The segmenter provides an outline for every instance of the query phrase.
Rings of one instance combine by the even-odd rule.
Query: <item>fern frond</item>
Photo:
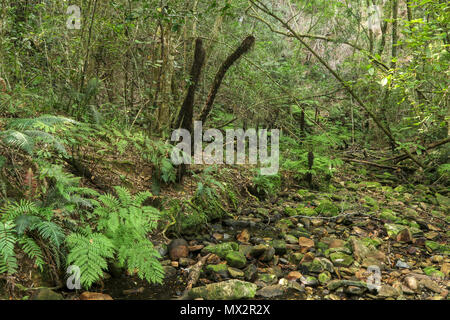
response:
[[[0,134],[0,139],[8,146],[21,149],[28,153],[28,154],[32,154],[33,152],[34,145],[34,141],[31,137],[27,135],[22,132],[14,130],[7,130],[1,133]]]
[[[64,124],[78,124],[78,122],[72,119],[65,117],[50,115],[43,115],[37,118],[24,118],[14,119],[9,122],[8,127],[20,130],[28,129],[33,128],[40,125],[48,126],[52,126]]]
[[[6,273],[12,274],[16,272],[18,268],[16,256],[14,250],[15,245],[17,241],[17,238],[14,231],[15,226],[11,221],[4,223],[0,223],[0,273]]]
[[[131,204],[133,201],[133,197],[132,197],[130,192],[126,188],[119,186],[115,186],[114,189],[116,192],[118,196],[119,200],[122,204],[126,206],[131,205]]]
[[[134,197],[134,201],[133,204],[139,207],[140,206],[144,203],[144,201],[150,197],[152,197],[152,193],[151,193],[148,191],[143,191],[145,192],[141,192],[137,193]]]
[[[38,214],[39,211],[37,206],[32,202],[28,200],[22,199],[18,202],[15,202],[11,204],[9,204],[5,209],[2,218],[4,220],[13,220],[22,215]]]
[[[164,271],[161,265],[157,259],[161,257],[157,250],[155,250],[151,242],[147,240],[144,240],[130,247],[123,247],[120,249],[119,256],[121,256],[121,260],[126,262],[128,269],[131,273],[136,272],[138,276],[142,279],[152,283],[161,283],[164,278]]]
[[[42,220],[41,218],[33,215],[21,215],[15,219],[16,230],[18,234],[18,235],[22,235],[28,229],[33,230],[37,224],[38,224],[43,221]]]
[[[39,138],[44,142],[50,144],[61,154],[66,155],[67,153],[65,148],[58,138],[46,132],[38,130],[26,130],[22,133],[29,137],[34,138]]]
[[[110,194],[104,194],[106,195],[102,195],[98,198],[100,202],[108,208],[111,209],[116,209],[120,207],[120,201],[112,195]]]
[[[54,245],[58,248],[60,247],[64,240],[65,236],[61,227],[54,223],[49,221],[42,221],[36,225],[36,229],[37,229],[40,236],[44,239],[50,241],[50,243]]]
[[[103,271],[107,269],[107,258],[112,258],[114,255],[114,248],[113,244],[106,236],[97,233],[93,233],[87,236],[85,235],[73,233],[66,238],[66,242],[71,250],[67,258],[67,263],[70,265],[75,265],[79,267],[81,272],[80,279],[81,284],[85,287],[88,288],[103,276]]]
[[[39,246],[32,238],[28,237],[23,237],[18,241],[21,246],[24,252],[32,259],[33,259],[37,267],[42,271],[45,264],[44,259],[41,248]]]

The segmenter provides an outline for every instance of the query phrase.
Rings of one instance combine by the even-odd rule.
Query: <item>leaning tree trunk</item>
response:
[[[256,39],[252,36],[247,36],[243,41],[239,47],[224,61],[217,73],[205,104],[200,116],[200,122],[201,120],[204,124],[211,110],[216,96],[225,75],[228,70],[240,57],[251,49]]]

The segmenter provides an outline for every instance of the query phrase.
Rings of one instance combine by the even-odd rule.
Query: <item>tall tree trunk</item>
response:
[[[204,124],[211,110],[216,96],[225,75],[228,70],[240,57],[251,49],[255,41],[254,36],[247,36],[243,41],[239,47],[224,61],[217,73],[205,104],[200,116],[200,122],[201,120]]]
[[[203,48],[203,44],[202,39],[198,38],[195,43],[195,49],[194,58],[192,66],[190,73],[190,84],[188,88],[186,96],[182,105],[178,116],[174,125],[175,128],[182,128],[188,130],[192,135],[193,117],[193,113],[195,97],[195,92],[197,88],[201,73],[202,68],[204,63],[206,54]]]
[[[200,38],[196,38],[195,47],[194,58],[192,66],[190,73],[190,82],[185,99],[182,105],[179,113],[175,123],[175,128],[182,128],[188,130],[192,137],[193,131],[193,116],[195,97],[195,92],[198,86],[199,81],[201,73],[204,63],[206,54],[204,49],[202,40]],[[178,169],[177,176],[177,180],[181,181],[183,177],[186,173],[186,164],[181,164]],[[191,142],[193,145],[193,138]],[[192,145],[191,146],[191,150],[193,150]]]

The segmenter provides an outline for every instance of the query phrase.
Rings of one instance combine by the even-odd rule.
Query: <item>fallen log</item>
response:
[[[449,141],[450,143],[450,137],[447,137],[447,138],[433,143],[429,145],[425,148],[426,150],[427,151],[443,145],[448,143]],[[403,161],[409,158],[409,155],[405,154],[403,154],[392,158],[381,160],[381,161],[385,162],[392,161],[395,163],[399,163],[397,162]],[[414,151],[413,154],[417,154],[417,151]]]
[[[382,165],[372,162],[362,160],[346,158],[342,158],[343,161],[348,162],[352,162],[359,163],[376,167],[384,169],[396,170],[401,169],[398,167],[389,166],[385,165]]]
[[[184,300],[188,299],[188,293],[197,282],[198,280],[204,264],[205,264],[207,260],[211,255],[211,253],[203,257],[192,267],[191,268],[186,288],[185,289],[182,296],[178,299],[180,300]]]

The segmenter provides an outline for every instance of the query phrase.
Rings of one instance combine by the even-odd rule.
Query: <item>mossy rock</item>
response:
[[[320,273],[318,277],[318,279],[321,284],[325,284],[329,282],[331,280],[331,276],[330,272],[326,271],[321,273]]]
[[[307,201],[314,200],[316,196],[308,190],[306,189],[301,189],[297,191],[297,193],[301,198],[302,200]]]
[[[399,222],[401,219],[397,217],[397,214],[393,211],[389,209],[385,209],[381,212],[380,217],[382,219],[387,220],[393,222]]]
[[[293,264],[298,265],[303,258],[304,256],[304,254],[298,252],[294,252],[289,255],[289,262],[291,262]]]
[[[391,239],[395,239],[398,233],[399,233],[405,229],[406,227],[406,226],[398,224],[393,224],[385,223],[385,228],[388,235]],[[410,228],[411,233],[414,235],[413,229],[416,230],[415,228]],[[419,231],[420,233],[420,230]]]
[[[318,249],[322,251],[323,252],[329,248],[328,244],[319,241],[316,246],[317,248]]]
[[[347,189],[352,190],[350,191],[355,191],[359,190],[359,185],[354,183],[350,181],[347,181],[346,184]]]
[[[364,198],[366,205],[376,210],[379,208],[378,201],[377,201],[374,199],[368,196],[365,196]]]
[[[317,214],[315,210],[313,208],[304,206],[305,205],[299,205],[296,209],[297,215],[306,216],[316,216]]]
[[[322,200],[320,204],[315,209],[316,212],[320,215],[327,216],[329,217],[338,215],[340,211],[339,207],[337,206],[332,202],[328,200]]]
[[[339,267],[343,266],[346,267],[350,266],[353,262],[354,260],[352,256],[345,254],[341,252],[330,253],[330,258],[334,265]]]
[[[376,238],[365,238],[361,239],[361,240],[365,246],[371,246],[371,245],[376,248],[382,244],[383,242],[380,238],[374,237]]]
[[[219,264],[215,265],[208,265],[206,266],[206,270],[216,273],[222,276],[227,276],[228,274],[228,266],[225,264]]]
[[[52,290],[48,288],[42,288],[41,290],[40,288],[32,299],[33,300],[64,300],[63,296],[61,294],[57,293]]]
[[[286,242],[282,240],[276,239],[272,241],[271,242],[271,246],[275,249],[275,253],[278,255],[283,255],[287,253],[287,251]]]
[[[258,280],[259,280],[267,284],[271,284],[276,283],[278,279],[276,275],[274,274],[265,273],[261,274],[258,274]]]
[[[363,181],[359,183],[359,187],[363,187],[369,189],[381,189],[382,185],[378,182],[367,181]]]
[[[431,251],[437,251],[446,255],[450,255],[450,246],[441,244],[437,242],[429,240],[425,242],[425,247]]]
[[[308,266],[308,270],[313,273],[320,273],[324,271],[324,267],[320,261],[317,258],[312,261],[312,263]]]
[[[392,196],[394,191],[393,192],[393,188],[389,186],[382,186],[381,189],[382,193],[388,198]]]
[[[197,287],[190,290],[188,295],[192,299],[202,298],[206,300],[230,300],[249,299],[254,298],[257,290],[257,285],[252,283],[236,279],[235,279],[209,284],[205,286]]]
[[[226,256],[226,258],[225,258],[229,266],[236,268],[241,268],[245,267],[247,260],[245,256],[241,253],[237,251],[230,251]]]
[[[445,278],[445,277],[444,273],[438,270],[431,266],[427,267],[426,266],[423,270],[426,275],[434,277]]]
[[[289,207],[285,207],[284,209],[284,213],[289,216],[294,216],[298,215],[296,209]]]
[[[446,207],[450,207],[450,198],[449,198],[438,193],[436,193],[435,196],[437,201],[440,206]]]
[[[395,189],[394,187],[394,191],[398,193],[402,193],[406,192],[407,188],[405,186],[401,185],[397,186]]]
[[[220,257],[224,259],[229,252],[233,251],[237,251],[239,250],[239,246],[237,243],[233,242],[226,242],[220,244],[214,245],[210,245],[204,248],[204,251],[215,254]]]

